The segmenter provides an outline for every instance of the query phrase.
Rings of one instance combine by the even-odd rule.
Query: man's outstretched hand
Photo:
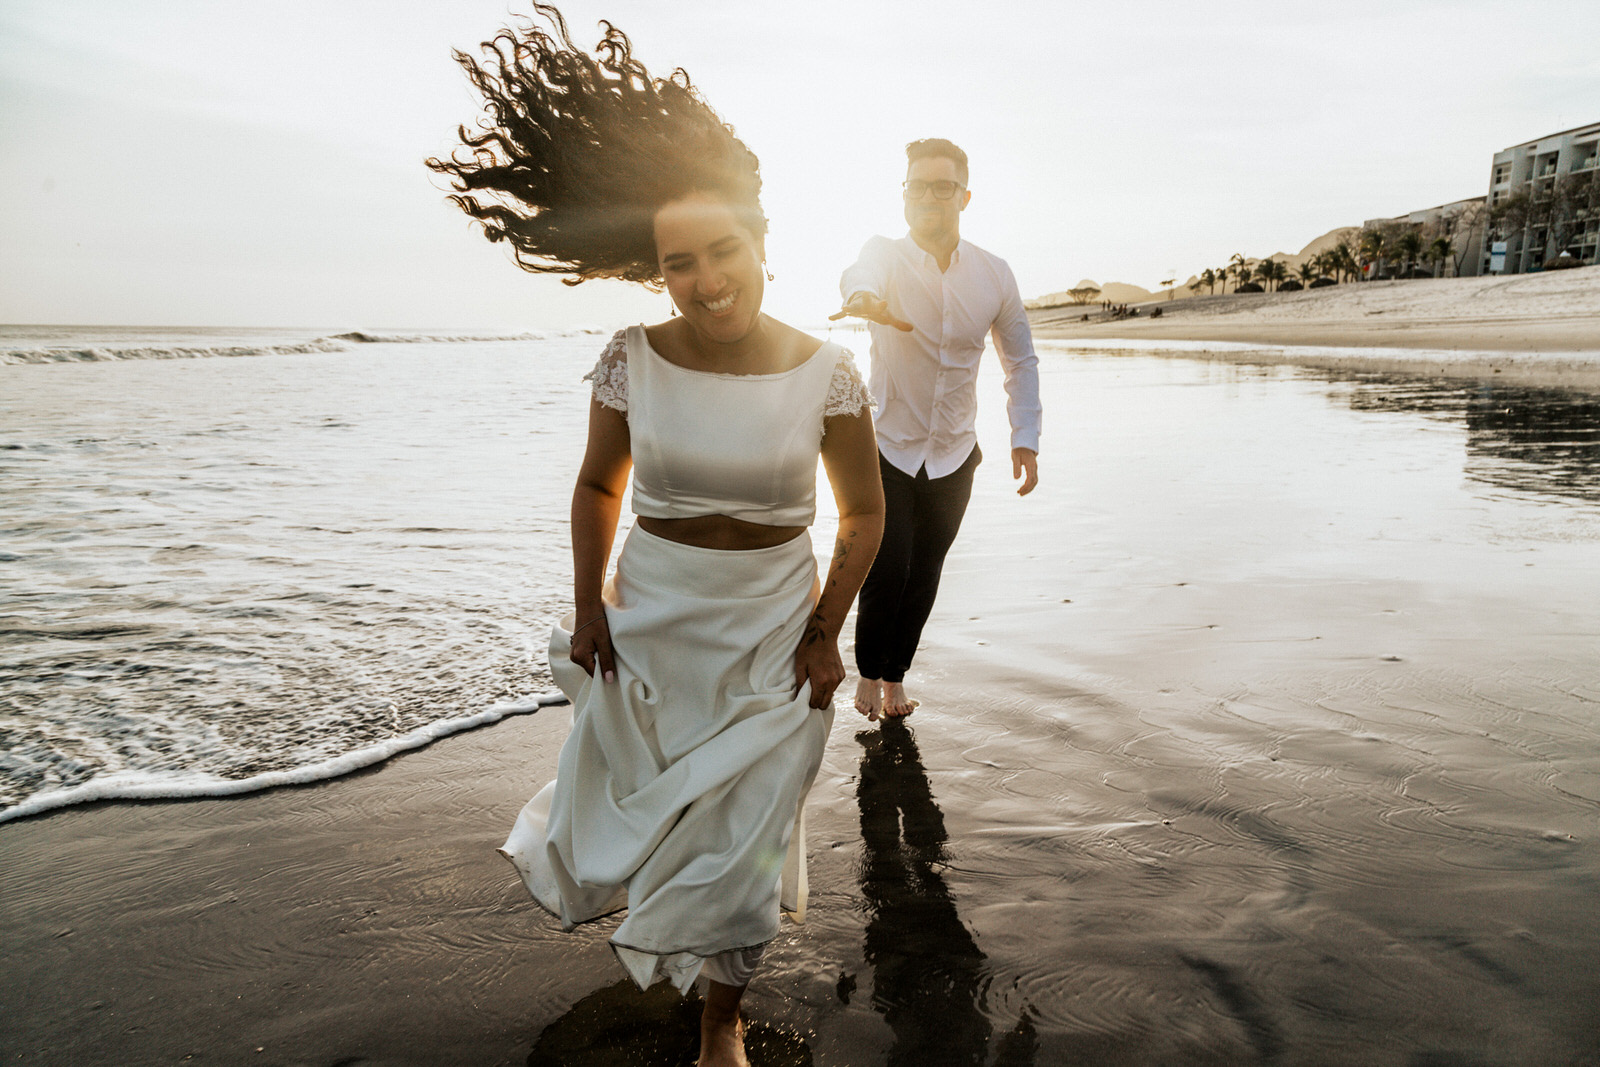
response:
[[[859,292],[852,295],[839,312],[829,316],[829,321],[835,321],[847,317],[856,317],[880,324],[892,327],[903,332],[911,332],[914,328],[911,324],[895,317],[889,313],[887,301],[878,298],[867,292]]]
[[[1024,483],[1017,489],[1018,495],[1026,496],[1038,485],[1037,462],[1037,455],[1033,450],[1021,447],[1012,448],[1013,478],[1024,478]]]

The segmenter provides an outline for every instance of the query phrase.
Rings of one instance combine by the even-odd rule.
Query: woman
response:
[[[882,499],[867,393],[849,354],[762,314],[765,230],[758,161],[700,98],[683,72],[655,80],[631,55],[628,39],[610,24],[594,58],[576,50],[556,9],[536,4],[553,33],[532,25],[502,32],[485,46],[486,64],[456,55],[488,104],[478,132],[460,131],[471,158],[428,162],[455,181],[455,202],[481,223],[490,240],[510,242],[523,269],[664,285],[678,313],[666,322],[618,331],[594,369],[588,444],[572,503],[575,609],[551,637],[551,668],[575,710],[555,779],[524,808],[504,849],[536,898],[568,927],[628,907],[611,945],[641,989],[665,976],[684,992],[703,969],[709,981],[702,1027],[702,1063],[744,1063],[738,1003],[782,909],[802,918],[805,898],[803,807],[832,721],[831,696],[845,675],[836,640],[882,534]],[[819,453],[837,497],[841,527],[825,585],[819,588],[810,540]],[[603,579],[631,469],[635,521],[609,583]]]

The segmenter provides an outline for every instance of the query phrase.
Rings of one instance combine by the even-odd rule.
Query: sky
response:
[[[772,271],[765,309],[800,326],[819,323],[838,305],[837,277],[872,233],[903,234],[899,189],[907,140],[947,136],[970,153],[972,198],[962,235],[1007,259],[1025,297],[1063,290],[1086,278],[1147,286],[1246,256],[1296,251],[1330,229],[1485,193],[1494,151],[1600,118],[1600,4],[1593,0],[1313,2],[1145,2],[812,0],[798,5],[741,0],[574,0],[561,5],[579,45],[592,46],[608,18],[633,38],[636,56],[659,75],[681,66],[762,161]],[[667,317],[667,297],[618,282],[572,286],[521,271],[471,227],[421,160],[452,149],[457,124],[474,122],[479,106],[449,51],[474,48],[529,5],[500,0],[277,0],[269,5],[203,0],[0,0],[0,323],[502,329],[598,327]]]

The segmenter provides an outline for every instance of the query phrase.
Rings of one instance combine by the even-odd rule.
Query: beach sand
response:
[[[1002,462],[984,464],[914,679],[912,729],[871,727],[842,706],[809,808],[812,897],[806,926],[782,932],[747,998],[754,1064],[1502,1064],[1593,1064],[1600,1034],[1600,870],[1594,638],[1600,631],[1600,475],[1587,460],[1527,488],[1535,455],[1497,453],[1493,428],[1454,420],[1475,395],[1176,360],[1084,356],[1045,367],[1050,430],[1039,492],[1019,501]],[[681,1064],[694,1044],[693,1003],[630,991],[598,928],[563,936],[494,852],[523,802],[552,773],[568,714],[558,707],[457,736],[345,779],[223,800],[100,804],[0,826],[0,1046],[9,1062],[40,1064]],[[1553,393],[1498,397],[1562,443],[1590,410]],[[989,382],[981,425],[985,441],[1004,440],[997,384]]]
[[[1143,304],[1139,316],[1114,320],[1096,307],[1059,307],[1029,313],[1039,338],[1139,342],[1142,349],[1159,350],[1164,342],[1224,342],[1269,347],[1246,354],[1228,346],[1187,345],[1178,353],[1190,357],[1265,363],[1290,363],[1339,369],[1481,377],[1506,376],[1522,382],[1600,389],[1600,270],[1593,267],[1531,275],[1357,283],[1299,292],[1208,296]],[[1156,307],[1163,311],[1160,318],[1148,317]]]

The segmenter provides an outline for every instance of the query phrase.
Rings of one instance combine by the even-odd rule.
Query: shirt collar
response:
[[[926,266],[937,268],[937,262],[934,256],[915,242],[909,233],[903,239],[913,254]],[[964,238],[958,238],[958,244],[952,252],[950,267],[954,267],[960,262],[970,243]]]

